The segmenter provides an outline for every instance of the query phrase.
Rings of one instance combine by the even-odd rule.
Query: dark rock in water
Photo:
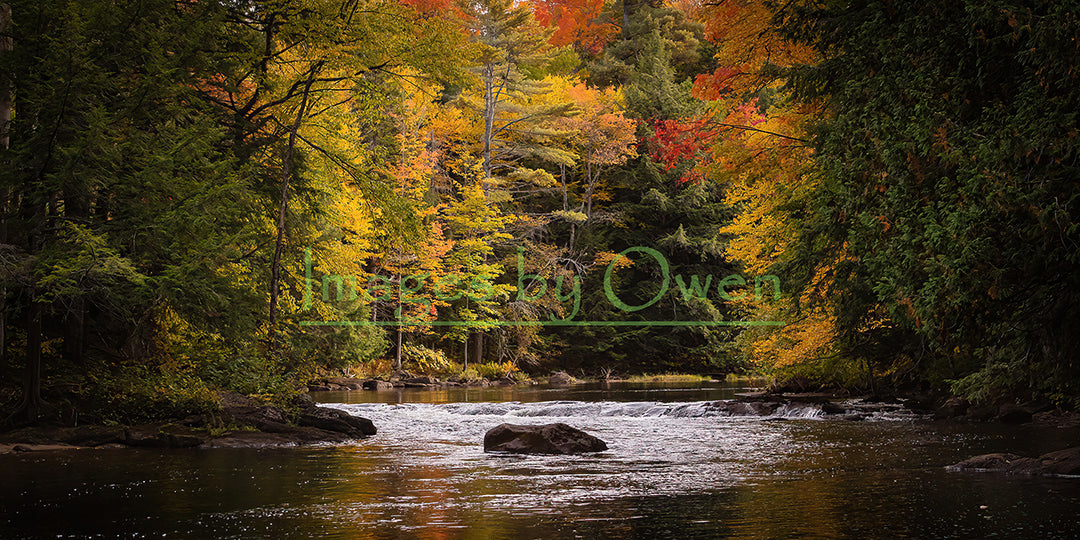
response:
[[[422,376],[418,377],[413,377],[400,380],[401,386],[414,388],[419,387],[428,387],[441,385],[441,381],[437,378],[426,376]]]
[[[960,420],[978,422],[986,422],[994,419],[997,415],[998,408],[991,405],[980,405],[970,407],[965,415]]]
[[[303,442],[319,439],[319,433],[309,432],[311,427],[324,432],[332,432],[327,440],[335,440],[343,438],[356,438],[376,434],[376,429],[370,420],[350,415],[344,411],[316,406],[311,398],[301,398],[295,403],[301,412],[295,417],[296,425],[291,425],[290,420],[281,409],[273,406],[254,406],[252,401],[239,401],[235,404],[224,407],[224,416],[231,424],[252,426],[261,432],[279,434],[290,434],[296,437],[298,441]]]
[[[829,402],[836,397],[834,394],[821,392],[801,392],[797,393],[786,393],[782,394],[783,398],[794,402],[812,404]]]
[[[996,418],[1000,422],[1008,424],[1018,424],[1031,422],[1033,416],[1031,411],[1012,403],[1006,403],[999,407]]]
[[[394,388],[393,384],[387,381],[378,380],[372,379],[373,380],[368,380],[363,383],[363,388],[369,390],[377,390],[375,391],[390,390]]]
[[[1053,452],[1035,458],[1028,458],[1009,453],[994,453],[977,456],[947,467],[948,470],[963,471],[996,472],[1015,474],[1042,475],[1061,475],[1080,476],[1080,447],[1075,447]]]
[[[928,394],[924,395],[911,396],[903,402],[904,408],[918,413],[930,412],[934,411],[934,405],[935,401],[932,395]]]
[[[964,414],[968,409],[970,405],[964,398],[950,398],[943,403],[935,412],[934,417],[940,419],[954,418]]]
[[[554,373],[550,376],[548,381],[550,385],[555,386],[562,386],[571,384],[575,382],[575,378],[564,372],[560,371]]]
[[[325,382],[332,386],[336,386],[346,390],[358,390],[362,389],[363,381],[355,378],[347,377],[332,377],[326,379]]]
[[[857,402],[861,404],[883,404],[898,405],[902,403],[898,397],[891,395],[874,394],[865,397]]]
[[[846,408],[842,406],[832,402],[826,402],[821,404],[821,409],[823,413],[828,415],[843,414],[847,412]]]
[[[1040,425],[1062,428],[1073,428],[1080,427],[1080,413],[1076,412],[1066,412],[1057,410],[1034,413],[1033,418],[1033,422]]]
[[[739,401],[775,401],[781,399],[778,395],[765,391],[752,392],[736,393],[734,394]]]
[[[308,391],[343,391],[358,390],[362,389],[363,381],[355,378],[347,377],[329,377],[313,381],[308,384]]]
[[[59,433],[55,440],[63,443],[76,446],[95,447],[107,444],[120,443],[124,441],[126,436],[124,428],[119,426],[88,425],[72,428],[68,428]]]
[[[754,401],[750,402],[736,401],[720,401],[712,404],[713,407],[727,413],[732,416],[767,416],[773,414],[782,404],[777,402]]]
[[[301,413],[297,419],[297,424],[301,426],[308,426],[344,434],[353,437],[359,437],[375,435],[377,431],[373,423],[369,419],[350,415],[342,410],[319,407],[314,407]]]
[[[121,442],[129,446],[163,448],[189,448],[198,446],[206,442],[209,438],[205,432],[196,432],[182,426],[169,426],[147,425],[128,428],[125,432],[125,439]]]
[[[228,423],[239,425],[249,425],[261,431],[277,433],[283,433],[291,431],[291,426],[287,425],[287,421],[281,409],[270,406],[226,406],[224,410],[224,416]]]
[[[569,454],[604,451],[608,449],[605,442],[585,432],[562,423],[542,425],[517,425],[504,423],[488,431],[484,438],[484,452],[502,452],[532,454]]]

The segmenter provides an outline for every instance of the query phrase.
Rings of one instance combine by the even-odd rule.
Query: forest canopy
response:
[[[756,373],[805,387],[828,386],[870,392],[925,388],[990,402],[1016,397],[1075,407],[1080,391],[1080,298],[1077,143],[1079,23],[1076,2],[761,1],[441,0],[82,0],[0,2],[0,367],[4,409],[25,420],[56,414],[60,403],[117,421],[174,415],[211,408],[219,389],[270,397],[291,395],[313,376],[333,372],[379,376],[400,369],[436,375],[574,372]]]

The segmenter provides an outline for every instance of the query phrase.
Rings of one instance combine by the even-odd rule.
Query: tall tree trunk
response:
[[[32,282],[28,289],[28,303],[24,325],[26,339],[23,400],[12,416],[15,420],[29,423],[36,422],[47,406],[41,396],[42,303],[38,301],[39,291],[36,283]],[[28,253],[39,254],[44,243],[43,237],[46,225],[48,207],[44,201],[35,201],[33,195],[22,198],[22,211],[29,226]]]
[[[512,64],[507,62],[506,74],[502,76],[502,83],[496,84],[495,78],[495,64],[489,64],[485,65],[482,76],[485,87],[485,109],[484,114],[485,126],[482,143],[483,171],[486,178],[491,178],[493,169],[492,156],[493,141],[495,132],[494,127],[498,103],[511,71]]]
[[[30,305],[27,312],[25,329],[27,334],[26,353],[26,362],[24,376],[23,398],[19,408],[16,413],[24,421],[32,423],[37,420],[45,408],[45,404],[41,396],[41,351],[42,341],[41,318],[41,303],[36,301],[37,291],[35,286],[30,291]]]
[[[495,91],[494,74],[494,64],[484,65],[483,74],[483,79],[485,90],[484,130],[482,143],[483,147],[482,153],[483,167],[485,178],[491,178],[492,174],[491,154],[497,96]]]
[[[35,283],[28,290],[29,303],[24,322],[26,337],[25,362],[22,401],[10,419],[18,421],[35,422],[47,406],[41,396],[42,304],[36,300],[39,294]],[[32,201],[33,197],[23,197],[21,211],[29,226],[29,253],[36,254],[41,250],[45,219],[45,205],[39,201]],[[10,124],[12,113],[12,91],[9,81],[0,81],[0,150],[10,148]],[[11,14],[10,4],[0,4],[0,34],[10,30]],[[10,192],[4,190],[0,197],[2,215],[6,216],[10,208]],[[13,50],[13,40],[8,37],[0,37],[0,53]],[[7,324],[3,314],[5,309],[0,309],[0,351],[4,348],[3,328]],[[0,229],[0,242],[7,242],[7,225],[5,217]],[[4,307],[6,292],[0,289],[0,307]]]
[[[399,324],[396,328],[395,371],[400,371],[402,368],[402,349],[403,327]],[[398,306],[396,311],[398,322],[400,323],[403,316],[403,308],[400,296],[399,294],[398,301]],[[397,280],[400,287],[401,281],[401,275],[397,275]]]
[[[563,211],[569,211],[568,200],[568,190],[566,174],[566,169],[565,164],[560,164],[561,180],[562,196],[563,206]]]
[[[85,336],[85,323],[86,303],[84,297],[76,296],[71,302],[63,319],[63,330],[64,354],[67,360],[78,366],[84,366]]]
[[[401,326],[398,325],[396,335],[395,369],[395,370],[399,372],[402,368],[402,344],[403,330]]]
[[[591,222],[592,218],[592,206],[595,183],[592,172],[591,161],[586,160],[586,167],[587,190],[586,197],[586,212],[587,222]]]
[[[482,363],[483,351],[483,341],[484,334],[482,330],[479,330],[474,333],[474,344],[473,353],[474,357],[473,361],[476,366],[478,366]]]
[[[560,178],[562,190],[563,206],[564,212],[569,210],[568,190],[565,164],[560,164],[561,177]],[[576,230],[576,224],[571,222],[570,225],[570,234],[568,244],[567,246],[569,250],[573,250]]]
[[[11,100],[11,90],[8,80],[0,79],[0,152],[8,149],[10,142],[9,133],[12,109]],[[10,26],[11,12],[10,4],[0,4],[0,55],[13,49],[13,40],[9,37],[4,36]],[[9,207],[10,191],[6,188],[0,189],[0,244],[6,244],[8,240],[7,225],[7,214]],[[6,360],[6,287],[0,287],[0,361]]]
[[[292,174],[292,170],[297,134],[306,111],[311,88],[322,63],[321,62],[310,70],[302,95],[301,103],[299,107],[293,124],[290,128],[288,142],[282,167],[281,194],[279,212],[277,222],[275,248],[271,268],[270,299],[267,340],[267,356],[273,357],[277,348],[276,339],[277,307],[279,292],[281,258],[284,246],[289,195],[289,186]]]

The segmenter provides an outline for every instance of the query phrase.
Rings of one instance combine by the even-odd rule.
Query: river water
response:
[[[934,422],[891,408],[857,420],[822,417],[816,409],[786,408],[769,417],[731,417],[711,404],[744,389],[722,384],[667,385],[626,383],[603,387],[418,390],[318,394],[316,400],[374,420],[380,434],[352,445],[298,448],[164,450],[102,449],[0,456],[0,538],[81,537],[255,538],[276,537],[379,538],[1071,538],[1080,538],[1080,478],[1040,478],[946,471],[944,466],[983,452],[1004,451],[1033,455],[1078,444],[1080,433],[1076,429]],[[581,428],[608,442],[609,451],[581,456],[523,456],[483,454],[483,433],[501,423],[549,423],[557,420]]]

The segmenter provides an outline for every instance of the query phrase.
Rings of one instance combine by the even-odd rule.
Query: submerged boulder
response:
[[[1016,474],[1041,475],[1064,475],[1075,476],[1080,475],[1080,446],[1044,454],[1036,458],[1029,458],[1009,453],[996,453],[980,455],[950,466],[946,469],[958,471],[998,472]]]
[[[484,451],[532,454],[569,454],[606,451],[608,448],[605,442],[585,432],[562,423],[557,423],[542,425],[517,425],[504,423],[488,431],[484,438]]]

